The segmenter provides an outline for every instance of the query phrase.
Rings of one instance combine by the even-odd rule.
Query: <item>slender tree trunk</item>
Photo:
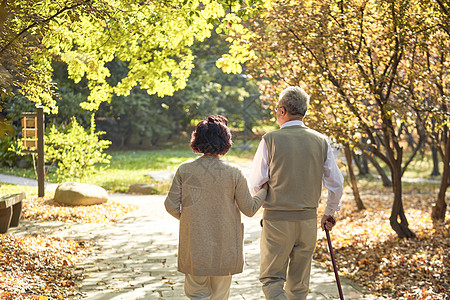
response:
[[[444,154],[442,158],[443,162],[443,171],[440,188],[436,202],[432,209],[431,217],[434,223],[441,221],[445,221],[446,206],[445,195],[448,184],[447,184],[449,176],[449,172],[450,146],[450,138],[447,138],[446,143],[445,150]]]
[[[352,152],[348,144],[347,143],[344,147],[345,156],[346,156],[348,172],[350,179],[354,197],[356,204],[357,207],[359,211],[366,209],[360,197],[359,190],[357,185],[357,181],[353,171],[352,165],[352,161],[353,157],[352,156]]]
[[[3,32],[4,22],[5,24],[7,13],[8,13],[6,9],[7,1],[8,0],[3,0],[0,5],[0,32]]]
[[[362,155],[362,170],[364,175],[365,175],[369,174],[369,170],[368,163],[367,154],[363,152]]]
[[[356,166],[359,171],[359,175],[362,176],[364,176],[363,173],[361,161],[361,156],[360,154],[356,154],[353,150],[352,152],[353,158]]]
[[[359,176],[365,177],[368,173],[369,174],[367,159],[366,155],[364,152],[361,154],[357,154],[353,151],[352,150],[353,159],[357,168],[358,168],[359,173]]]
[[[368,162],[367,158],[367,154],[363,151],[362,150],[362,154],[358,155],[353,151],[352,150],[352,155],[353,153],[355,163],[359,171],[359,176],[365,176],[369,174]],[[363,139],[363,144],[367,143],[368,139],[366,138]]]
[[[397,234],[399,238],[414,238],[415,234],[409,229],[407,220],[405,214],[402,201],[402,184],[401,179],[402,175],[401,164],[401,160],[394,162],[392,169],[392,179],[394,196],[394,200],[391,213],[390,220],[390,224],[392,228]]]
[[[435,145],[433,144],[431,144],[432,159],[433,163],[433,168],[432,172],[430,176],[435,177],[433,176],[438,176],[440,175],[439,168],[438,151]]]
[[[384,187],[391,187],[393,186],[392,182],[386,174],[385,172],[379,164],[375,159],[375,158],[369,155],[367,155],[368,160],[369,160],[376,169],[378,173],[381,177],[383,184]]]

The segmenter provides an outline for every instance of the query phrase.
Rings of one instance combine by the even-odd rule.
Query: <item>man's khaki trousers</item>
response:
[[[232,276],[198,276],[187,274],[185,276],[185,283],[184,287],[186,296],[193,300],[201,300],[205,299],[212,300],[224,300],[228,299],[231,285]]]
[[[301,300],[306,299],[309,289],[312,255],[315,248],[317,237],[317,218],[312,219],[289,221],[267,220],[263,220],[263,225],[260,244],[261,252],[260,280],[263,285],[262,289],[267,299],[272,300]]]

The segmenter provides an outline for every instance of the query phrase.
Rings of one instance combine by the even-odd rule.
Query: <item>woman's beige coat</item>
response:
[[[204,156],[182,163],[179,167],[174,177],[171,188],[165,201],[166,210],[180,221],[178,257],[178,270],[182,273],[201,276],[224,276],[243,272],[243,227],[240,212],[252,217],[261,206],[265,199],[267,193],[264,188],[252,198],[249,192],[246,180],[238,166],[216,157]]]

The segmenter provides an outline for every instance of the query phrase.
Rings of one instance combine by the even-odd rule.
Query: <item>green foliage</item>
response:
[[[14,130],[10,122],[6,120],[3,116],[0,116],[0,166],[13,166],[18,156],[15,152],[9,151],[9,147],[12,140],[11,135],[14,135]]]
[[[182,146],[178,145],[175,149],[155,150],[131,151],[114,151],[108,150],[107,152],[110,157],[110,163],[107,170],[98,165],[94,165],[95,172],[80,178],[80,182],[85,182],[98,185],[110,191],[121,192],[127,192],[130,185],[137,183],[150,183],[157,189],[157,193],[163,194],[167,192],[170,186],[170,180],[158,182],[151,179],[147,174],[151,171],[163,171],[174,172],[181,162],[197,157],[188,146],[188,139]],[[237,143],[233,145],[228,154],[223,157],[223,159],[241,165],[250,164],[257,146],[258,146],[259,140],[253,140],[248,143],[252,145],[253,149],[240,149]],[[0,173],[7,174],[30,178],[36,178],[32,168],[25,169],[0,167]],[[53,182],[58,180],[53,172],[51,173],[46,176],[46,181]]]
[[[160,100],[168,106],[172,116],[179,127],[178,131],[186,128],[192,119],[202,119],[211,114],[223,114],[228,118],[232,127],[243,128],[245,120],[249,129],[267,117],[267,112],[261,105],[258,88],[255,82],[250,80],[243,74],[227,74],[215,66],[215,62],[227,51],[227,45],[223,38],[213,32],[211,37],[200,43],[196,43],[191,47],[195,56],[194,62],[195,66],[185,89],[175,92],[173,96],[167,96]]]
[[[6,136],[12,136],[14,133],[14,129],[10,121],[9,121],[2,116],[0,116],[0,138],[2,138]]]
[[[2,105],[2,112],[5,116],[9,123],[9,125],[13,128],[14,134],[10,136],[18,138],[22,135],[21,128],[22,130],[21,118],[22,120],[21,114],[24,112],[35,112],[36,108],[35,103],[31,102],[25,97],[21,95],[16,95],[12,97],[7,96],[4,103]]]
[[[120,0],[80,1],[76,0],[64,1],[38,1],[20,0],[18,1],[2,1],[2,8],[0,16],[0,31],[3,38],[0,42],[0,71],[2,80],[0,86],[2,95],[8,92],[11,86],[17,86],[31,100],[55,109],[54,87],[51,78],[53,72],[52,61],[58,58],[67,64],[69,77],[77,83],[85,77],[90,92],[87,101],[83,103],[84,108],[95,110],[101,102],[110,100],[113,93],[127,96],[135,85],[144,88],[149,94],[172,95],[177,90],[183,89],[191,72],[194,57],[190,48],[196,40],[201,42],[209,37],[214,23],[225,29],[230,24],[238,24],[245,16],[252,15],[264,1],[250,1],[245,5],[241,0],[221,1],[204,0],[194,1],[177,0],[173,1],[140,1]],[[115,59],[128,63],[129,72],[115,85],[111,86],[106,80],[112,74],[105,65]]]
[[[20,165],[22,167],[30,165],[31,159],[22,156],[18,153],[14,149],[18,148],[20,142],[15,138],[15,134],[16,130],[14,125],[12,121],[8,120],[2,116],[0,116],[0,167],[16,167]]]
[[[136,88],[126,98],[123,96],[114,96],[110,103],[105,103],[101,105],[98,115],[97,123],[99,127],[106,132],[105,138],[111,140],[115,146],[131,148],[153,146],[162,141],[166,141],[172,134],[174,127],[174,123],[171,115],[169,111],[161,105],[161,101]]]
[[[255,82],[250,80],[241,74],[226,74],[215,66],[215,62],[227,49],[226,42],[213,32],[211,37],[202,42],[197,42],[190,47],[195,55],[195,65],[185,89],[177,91],[171,96],[166,96],[162,98],[150,94],[138,87],[134,87],[127,96],[114,95],[110,101],[101,103],[96,114],[96,124],[99,129],[106,132],[105,138],[111,141],[114,147],[134,149],[153,147],[165,142],[186,129],[190,124],[192,119],[202,119],[211,114],[224,114],[229,120],[232,126],[242,129],[245,123],[250,132],[252,127],[262,120],[267,117],[267,112],[261,105],[259,98],[259,92]],[[48,115],[47,120],[59,124],[63,124],[73,116],[85,127],[88,112],[81,109],[80,103],[86,101],[89,94],[87,80],[82,80],[77,84],[68,79],[67,66],[62,63],[54,63],[54,81],[57,85],[60,96],[56,101],[58,107],[65,107],[55,115]],[[107,79],[108,85],[115,86],[130,71],[128,63],[115,60],[105,65],[112,75]]]
[[[105,102],[100,105],[99,110],[96,114],[97,118],[96,122],[99,129],[106,132],[105,138],[111,140],[114,146],[118,147],[135,148],[152,146],[165,141],[171,136],[175,125],[171,114],[168,110],[168,107],[161,102],[161,99],[154,95],[151,95],[135,86],[130,92],[129,96],[113,96],[110,102]],[[119,81],[121,77],[126,75],[129,71],[127,64],[119,61],[115,61],[107,64],[113,75],[108,81],[113,84]]]
[[[90,125],[91,112],[82,108],[80,104],[86,101],[89,93],[88,83],[86,79],[83,79],[76,85],[73,80],[69,78],[66,64],[60,61],[55,61],[52,65],[53,71],[53,77],[52,79],[57,89],[58,95],[54,97],[57,106],[64,109],[58,109],[57,114],[47,114],[46,117],[47,122],[51,123],[67,125],[67,122],[69,122],[74,115],[78,121],[84,128],[88,128]]]
[[[75,118],[72,118],[72,122],[65,132],[60,132],[55,125],[52,126],[45,139],[45,158],[53,164],[57,163],[57,173],[58,181],[80,179],[95,172],[94,164],[109,164],[110,160],[110,156],[102,152],[110,145],[110,141],[100,139],[99,136],[104,132],[95,132],[94,114],[92,115],[90,131],[86,132],[82,126],[78,124]]]
[[[17,166],[17,163],[23,158],[19,154],[12,150],[12,145],[17,144],[17,140],[16,142],[12,137],[4,137],[4,138],[0,140],[0,166],[5,167],[13,167]]]

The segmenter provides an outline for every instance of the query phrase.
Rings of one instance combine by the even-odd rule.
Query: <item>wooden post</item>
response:
[[[43,197],[45,194],[45,182],[44,159],[44,118],[43,107],[37,107],[37,143],[38,161],[37,165],[38,187],[38,197]]]

